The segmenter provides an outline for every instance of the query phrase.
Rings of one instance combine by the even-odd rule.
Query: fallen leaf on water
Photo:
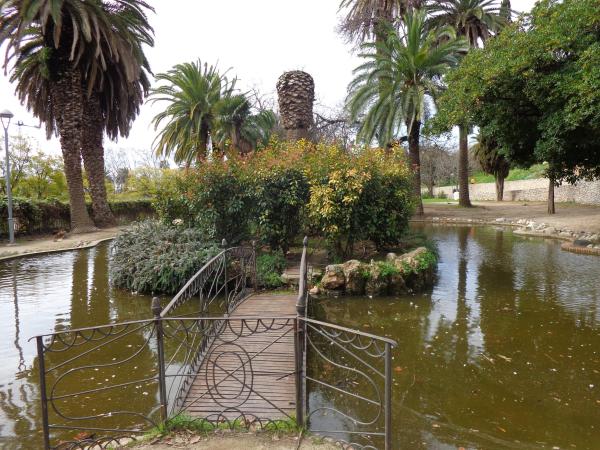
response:
[[[403,371],[404,369],[402,367],[398,366],[397,365],[394,369],[394,371],[399,373]]]
[[[512,362],[512,358],[510,358],[500,354],[497,355],[497,356],[502,359],[508,362]]]
[[[506,430],[503,428],[499,426],[497,426],[497,429],[504,433],[506,433]]]

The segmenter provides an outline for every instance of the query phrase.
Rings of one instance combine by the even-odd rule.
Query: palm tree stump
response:
[[[283,128],[286,130],[286,139],[290,141],[295,141],[309,138],[309,130],[313,123],[314,81],[311,75],[302,71],[290,71],[281,75],[276,85],[278,96],[279,109]]]

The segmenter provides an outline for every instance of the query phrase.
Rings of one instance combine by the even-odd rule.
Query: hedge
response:
[[[13,201],[13,215],[15,219],[15,235],[22,235],[52,233],[61,230],[70,230],[70,217],[69,204],[64,202],[48,200],[40,201],[16,197]],[[119,201],[109,202],[110,207],[113,212],[118,223],[124,224],[154,216],[155,212],[150,200],[143,199],[131,201]],[[8,236],[8,219],[7,197],[0,197],[0,237]],[[91,204],[88,204],[88,209],[91,215]]]

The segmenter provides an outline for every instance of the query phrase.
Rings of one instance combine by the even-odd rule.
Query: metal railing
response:
[[[177,316],[228,314],[256,288],[256,251],[254,241],[251,247],[240,247],[226,248],[211,259],[195,274],[188,281],[173,298],[161,313],[161,317]],[[191,302],[197,295],[198,299],[197,305]],[[228,244],[223,239],[222,248]],[[182,313],[181,309],[182,305],[186,307]]]
[[[77,449],[107,447],[175,417],[190,414],[205,425],[236,428],[295,422],[316,434],[330,436],[355,448],[391,448],[391,350],[396,344],[392,340],[308,318],[307,242],[305,238],[301,262],[297,315],[285,317],[251,317],[229,316],[235,307],[249,295],[256,282],[255,249],[242,247],[223,250],[194,275],[163,310],[158,299],[152,300],[153,319],[70,330],[37,337],[44,444],[46,448]],[[289,389],[291,398],[281,395]]]
[[[392,350],[397,344],[390,339],[308,318],[307,314],[310,298],[308,290],[308,242],[305,236],[300,266],[299,289],[296,307],[299,320],[296,339],[296,369],[300,376],[296,387],[298,423],[313,433],[330,437],[353,448],[375,449],[382,447],[388,450],[392,448],[392,374],[391,370]]]

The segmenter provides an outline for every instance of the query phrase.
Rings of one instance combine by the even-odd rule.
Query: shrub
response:
[[[301,141],[294,143],[272,143],[267,147],[247,157],[232,154],[227,161],[217,160],[195,169],[190,169],[165,182],[157,197],[155,205],[160,217],[167,223],[179,218],[188,226],[198,228],[215,240],[226,238],[229,243],[235,243],[254,235],[275,249],[287,250],[304,225],[306,231],[324,237],[335,259],[350,256],[354,243],[359,240],[371,240],[379,248],[397,243],[406,231],[413,208],[411,184],[411,172],[402,150],[397,147],[390,152],[368,148],[358,155],[352,155],[332,145],[320,144],[316,145]]]
[[[213,242],[208,241],[200,230],[172,226],[153,220],[149,220],[135,224],[119,234],[113,243],[110,270],[111,281],[115,286],[137,292],[159,294],[157,293],[175,294],[185,283],[196,272],[211,258],[220,252],[220,248]]]
[[[51,233],[61,229],[68,230],[70,226],[70,212],[68,203],[55,200],[35,200],[16,197],[13,200],[13,215],[15,219],[15,231],[17,235],[22,235],[44,233]],[[129,201],[121,201],[117,200],[109,202],[110,207],[119,223],[127,223],[149,217],[154,215],[154,209],[150,201],[146,199],[140,199]],[[7,217],[7,197],[0,197],[0,217]],[[8,234],[8,226],[6,221],[0,221],[0,234]],[[91,215],[92,212],[91,204],[87,205]]]
[[[309,186],[306,177],[300,170],[292,168],[285,168],[281,169],[265,170],[259,172],[255,188],[255,195],[257,212],[258,232],[260,239],[270,245],[272,250],[281,249],[285,255],[288,251],[292,240],[299,234],[301,222],[301,211],[309,198]]]
[[[226,239],[229,244],[237,243],[249,236],[250,226],[250,220],[253,214],[253,204],[252,191],[248,176],[250,175],[242,170],[238,159],[232,157],[233,161],[224,162],[220,160],[214,161],[199,168],[180,175],[165,183],[165,188],[157,197],[155,204],[160,217],[169,223],[176,219],[181,219],[188,226],[199,229],[207,236],[215,240]]]
[[[265,253],[258,256],[256,261],[257,269],[257,282],[259,286],[267,288],[279,288],[283,283],[281,276],[286,266],[286,260],[281,252],[272,252],[270,253]]]
[[[408,221],[413,211],[413,203],[411,197],[411,173],[399,148],[389,154],[379,150],[367,150],[358,157],[349,156],[340,151],[336,155],[329,152],[329,158],[334,158],[334,162],[329,164],[332,170],[325,175],[317,169],[312,172],[317,175],[311,178],[311,197],[308,205],[310,222],[326,239],[335,257],[347,258],[351,255],[354,243],[360,239],[371,240],[380,248],[385,245],[397,243],[408,228]]]

